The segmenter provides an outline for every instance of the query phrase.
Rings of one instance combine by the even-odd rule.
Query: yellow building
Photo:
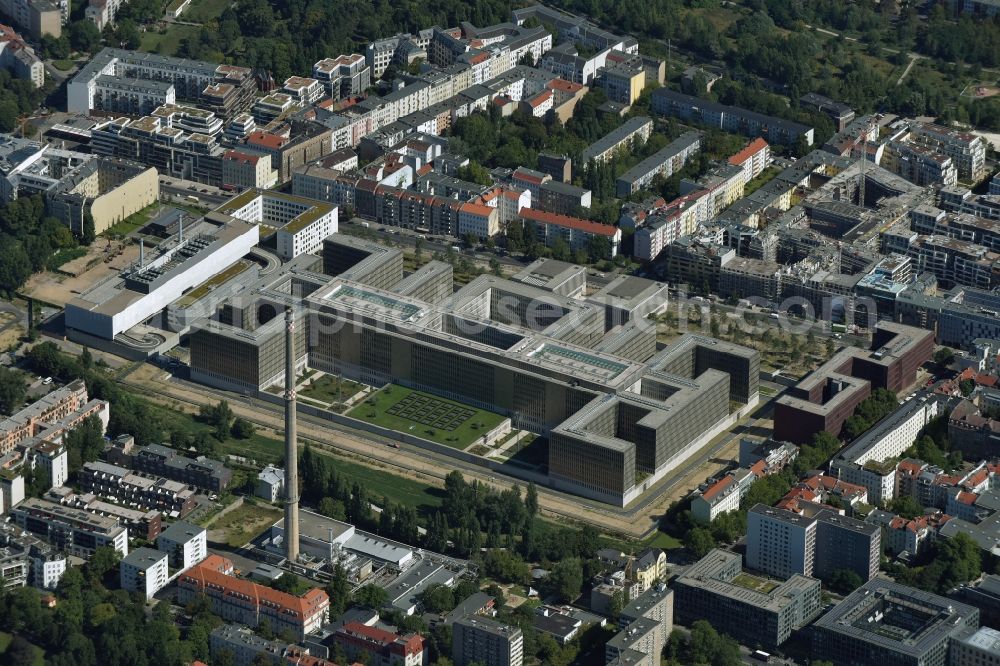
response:
[[[81,234],[85,211],[90,213],[94,222],[94,234],[100,234],[115,224],[157,201],[159,196],[159,180],[157,169],[118,159],[98,158],[87,163],[70,181],[63,182],[47,195],[49,209],[53,216],[64,222],[77,234]]]
[[[650,548],[637,554],[633,563],[633,578],[642,586],[642,590],[646,591],[658,583],[666,580],[668,574],[667,565],[667,558],[664,551]]]
[[[605,68],[602,72],[601,79],[603,88],[609,100],[628,105],[633,104],[639,97],[645,85],[646,74],[643,69],[622,63]]]

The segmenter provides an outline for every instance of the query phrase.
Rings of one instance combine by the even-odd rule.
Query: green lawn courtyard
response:
[[[330,404],[342,402],[350,398],[362,389],[364,385],[345,379],[339,379],[334,375],[325,374],[317,378],[313,379],[303,388],[299,390],[299,395],[326,404]]]
[[[500,424],[505,417],[461,403],[397,385],[391,385],[371,396],[349,412],[350,417],[358,419],[400,432],[406,433],[455,448],[464,449]]]

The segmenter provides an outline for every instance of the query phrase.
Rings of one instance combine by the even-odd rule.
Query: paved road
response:
[[[165,194],[172,195],[185,199],[189,196],[198,197],[199,204],[214,207],[219,206],[230,198],[230,194],[211,186],[178,179],[174,179],[164,176],[160,176],[160,186],[161,196]]]

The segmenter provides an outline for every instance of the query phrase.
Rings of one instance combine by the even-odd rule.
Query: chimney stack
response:
[[[139,258],[139,264],[140,268],[144,266],[144,241],[140,236],[139,242],[140,246],[139,251],[140,251]]]
[[[297,477],[297,438],[294,341],[294,319],[292,307],[288,307],[285,312],[286,332],[285,349],[286,355],[285,378],[285,513],[284,529],[285,555],[289,562],[297,562],[299,551],[299,524],[298,507],[299,497]]]

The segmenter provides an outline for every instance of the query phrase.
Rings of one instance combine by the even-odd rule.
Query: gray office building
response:
[[[337,234],[324,241],[323,269],[335,277],[292,268],[264,281],[244,303],[226,305],[217,316],[194,325],[191,336],[191,375],[198,381],[242,392],[262,390],[278,381],[284,359],[282,332],[272,316],[291,304],[297,311],[296,364],[355,379],[370,385],[401,384],[509,416],[514,426],[549,435],[549,482],[554,488],[625,506],[758,401],[758,352],[703,336],[687,335],[657,354],[654,327],[645,325],[644,315],[662,301],[662,285],[642,280],[618,282],[596,302],[563,296],[556,283],[576,281],[575,271],[554,266],[551,276],[526,274],[518,281],[483,275],[451,294],[450,267],[434,262],[405,277],[399,251]],[[630,318],[624,325],[609,321],[609,307]]]
[[[979,610],[973,607],[885,579],[877,578],[866,583],[821,617],[813,626],[812,653],[814,657],[832,661],[837,666],[868,666],[872,664],[883,664],[891,666],[947,666],[950,639],[965,635],[979,626]]]
[[[707,620],[719,631],[730,635],[748,646],[761,646],[766,649],[776,647],[788,639],[793,632],[805,626],[821,613],[822,606],[820,581],[805,576],[795,575],[764,593],[734,581],[742,574],[742,560],[740,555],[715,548],[674,581],[676,617],[681,624],[688,625],[699,619]]]

